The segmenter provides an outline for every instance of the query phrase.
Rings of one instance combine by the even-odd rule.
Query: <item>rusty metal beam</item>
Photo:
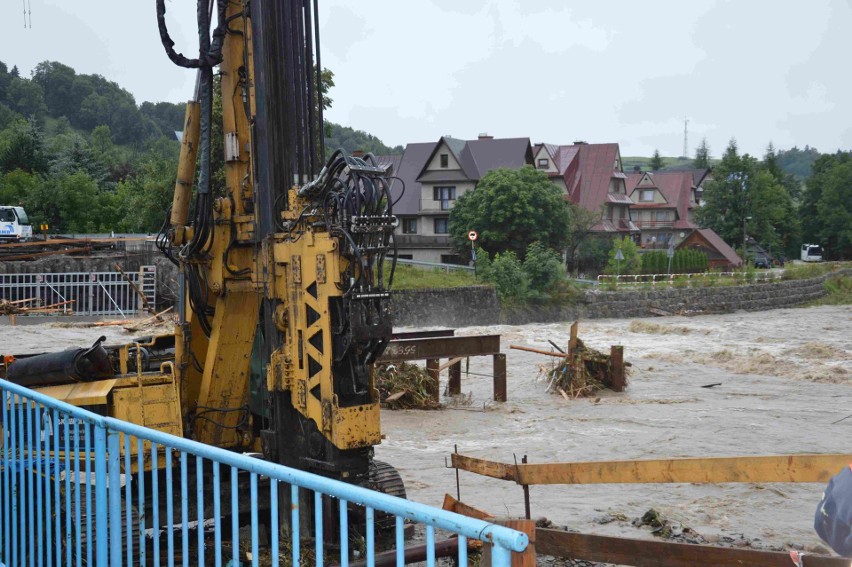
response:
[[[826,482],[852,461],[852,454],[813,454],[769,456],[723,457],[595,462],[528,464],[514,465],[452,453],[452,467],[489,477],[513,481],[523,485],[560,484],[657,483],[687,483]]]
[[[550,529],[538,528],[536,532],[536,549],[539,554],[578,560],[639,567],[688,567],[701,566],[714,567],[734,564],[739,567],[788,567],[793,564],[789,553],[667,542],[573,533]],[[803,567],[849,567],[851,559],[845,558],[804,554],[802,563]]]
[[[394,333],[390,338],[395,341],[398,340],[421,339],[430,338],[453,337],[455,333],[455,329],[447,329],[445,330],[419,331]]]
[[[500,335],[482,335],[480,336],[427,338],[423,339],[397,340],[391,340],[379,360],[381,362],[449,358],[468,356],[476,356],[500,354]]]

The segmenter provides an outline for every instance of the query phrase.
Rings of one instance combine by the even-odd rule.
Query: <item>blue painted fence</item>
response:
[[[496,525],[192,441],[86,411],[0,379],[2,442],[0,449],[0,563],[7,566],[28,566],[214,565],[218,567],[242,565],[324,565],[335,561],[346,567],[358,548],[371,566],[381,539],[396,552],[397,565],[403,565],[404,520],[416,523],[423,531],[429,548],[427,563],[434,566],[436,529],[459,536],[459,565],[467,565],[467,538],[478,539],[492,546],[493,566],[509,566],[512,551],[523,551],[529,542],[525,534]],[[289,530],[279,530],[279,503],[285,515],[289,506]],[[299,523],[313,514],[313,529]],[[261,540],[261,525],[268,527],[268,542]],[[134,474],[146,466],[158,473]],[[329,508],[337,519],[328,527]],[[304,554],[299,544],[313,542]],[[309,505],[313,508],[300,515],[300,506]],[[256,506],[267,501],[270,507]],[[376,529],[380,523],[389,529]]]

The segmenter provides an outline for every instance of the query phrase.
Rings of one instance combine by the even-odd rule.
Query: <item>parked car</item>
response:
[[[754,268],[767,269],[772,267],[772,262],[770,258],[766,255],[760,255],[755,256]]]

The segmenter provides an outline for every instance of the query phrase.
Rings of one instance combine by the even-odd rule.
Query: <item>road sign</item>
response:
[[[468,232],[468,237],[470,241],[476,241],[478,237],[478,233],[474,230],[472,230]]]
[[[624,256],[621,248],[618,248],[615,255],[615,259],[619,261],[624,260]]]

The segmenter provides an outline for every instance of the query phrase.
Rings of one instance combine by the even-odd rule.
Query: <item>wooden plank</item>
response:
[[[486,521],[491,521],[495,518],[488,513],[466,504],[456,499],[449,494],[445,494],[445,495],[442,507],[443,509],[469,517]]]
[[[550,529],[538,528],[536,532],[536,546],[539,554],[572,559],[639,567],[722,567],[726,566],[749,567],[790,567],[794,565],[788,553],[678,543],[662,541],[632,539],[573,533]],[[804,567],[849,567],[850,559],[806,554],[802,557]]]
[[[852,461],[852,454],[813,454],[766,456],[722,457],[595,462],[558,463],[512,465],[454,454],[451,461],[455,467],[482,475],[530,485],[551,484],[661,483],[689,483],[826,482]]]
[[[467,456],[456,453],[451,454],[451,466],[456,468],[484,476],[505,480],[516,480],[515,475],[516,465],[509,465],[502,463]]]

